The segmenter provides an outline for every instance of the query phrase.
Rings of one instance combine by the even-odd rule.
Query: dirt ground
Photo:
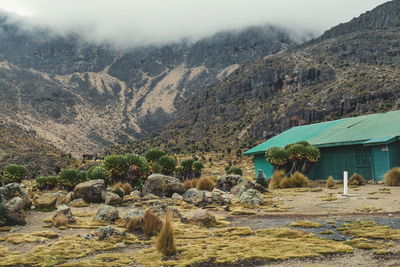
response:
[[[349,196],[342,196],[342,188],[329,189],[325,188],[279,189],[265,195],[268,202],[269,211],[263,207],[250,208],[241,206],[241,211],[248,211],[250,215],[233,215],[232,210],[237,210],[237,207],[232,207],[230,211],[225,211],[221,208],[215,207],[205,207],[227,222],[229,227],[249,227],[254,230],[269,228],[290,227],[290,222],[305,220],[321,223],[321,227],[317,229],[300,229],[325,238],[338,241],[345,241],[351,237],[342,234],[331,227],[330,222],[334,222],[338,226],[346,222],[360,219],[374,221],[380,224],[389,226],[394,229],[400,229],[400,187],[386,187],[382,185],[368,185],[349,189]],[[333,255],[304,259],[263,262],[246,262],[238,265],[226,264],[221,266],[393,266],[400,265],[400,253],[387,256],[377,256],[370,250],[354,249],[354,253]],[[91,233],[93,229],[70,228],[63,230],[55,228],[45,229],[44,220],[53,214],[50,212],[33,211],[27,212],[27,224],[23,226],[15,226],[12,232],[21,233],[31,233],[37,231],[51,230],[61,237],[65,236]],[[51,246],[53,240],[31,243],[23,242],[19,244],[10,244],[6,242],[0,242],[1,246],[6,246],[10,252],[26,253],[38,245],[46,245]],[[101,204],[92,204],[88,207],[72,208],[72,214],[85,214],[93,216]],[[139,249],[147,246],[132,244],[112,252],[133,255]],[[132,203],[122,207],[117,207],[122,218],[128,210],[132,208]],[[91,255],[78,259],[72,259],[67,262],[72,263],[92,258],[96,255]],[[331,236],[324,236],[319,233],[324,230],[335,230]],[[400,244],[398,240],[394,240],[392,249],[400,249]],[[0,231],[0,236],[10,235],[10,231]],[[140,266],[135,264],[129,266]]]

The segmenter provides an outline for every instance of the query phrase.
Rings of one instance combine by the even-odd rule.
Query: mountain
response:
[[[174,119],[178,107],[185,104],[194,92],[203,90],[222,81],[230,74],[246,63],[262,57],[283,51],[296,44],[286,31],[272,26],[252,27],[238,31],[222,32],[195,42],[185,41],[159,46],[138,47],[129,49],[119,49],[111,45],[87,43],[78,35],[59,36],[46,29],[33,27],[20,22],[13,22],[4,14],[0,19],[0,119],[5,127],[17,127],[34,135],[59,149],[76,157],[80,157],[84,154],[99,154],[105,147],[158,133],[163,127]]]
[[[177,117],[160,135],[154,138],[131,144],[128,149],[143,149],[150,146],[160,146],[173,151],[191,150],[196,151],[230,150],[235,149],[242,151],[293,126],[331,120],[351,116],[400,109],[400,16],[400,0],[395,0],[382,5],[349,22],[330,29],[318,38],[278,54],[268,56],[243,65],[221,82],[206,89],[196,91],[177,112]]]

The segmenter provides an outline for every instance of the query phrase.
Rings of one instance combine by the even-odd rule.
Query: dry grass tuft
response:
[[[393,168],[385,174],[384,179],[385,185],[390,186],[400,186],[400,168]]]
[[[363,176],[359,174],[355,173],[350,177],[349,182],[349,186],[361,186],[366,184],[366,182]]]
[[[52,224],[54,227],[67,226],[68,222],[68,220],[67,216],[63,213],[58,213],[57,216],[53,217],[52,222]]]
[[[273,175],[270,179],[268,183],[268,188],[269,190],[273,190],[279,188],[281,181],[284,178],[283,173],[283,172],[279,170],[275,170]]]
[[[212,191],[214,189],[215,183],[211,178],[204,177],[204,178],[199,179],[198,184],[197,182],[197,187],[199,190],[203,190]]]
[[[184,181],[184,185],[185,189],[197,188],[197,184],[199,180],[200,179],[192,179]]]
[[[165,221],[163,226],[156,240],[156,245],[157,251],[161,253],[165,256],[171,256],[176,254],[176,249],[174,241],[173,230],[171,220],[171,213],[167,212],[165,216]]]
[[[306,228],[317,228],[322,227],[322,224],[317,222],[305,221],[296,221],[298,222],[293,222],[289,225],[293,227]]]
[[[291,177],[285,177],[282,179],[281,180],[279,186],[281,188],[297,188],[306,187],[310,185],[310,181],[309,180],[306,176],[299,172],[295,172]]]
[[[334,231],[330,230],[327,230],[319,232],[319,234],[328,235],[334,234]]]
[[[344,224],[341,228],[337,229],[346,235],[350,235],[355,237],[366,238],[377,239],[400,240],[400,229],[392,229],[385,225],[380,225],[373,221],[365,220],[356,220],[356,221]]]
[[[376,241],[364,238],[357,238],[347,241],[345,241],[345,244],[347,244],[353,247],[360,249],[368,250],[377,249],[384,249],[393,246],[393,243],[388,243],[381,241]]]
[[[161,229],[163,225],[162,221],[161,220],[157,214],[150,209],[146,211],[144,215],[144,220],[143,231],[147,237],[156,236]]]
[[[133,218],[129,219],[125,225],[125,226],[129,232],[133,232],[137,230],[143,230],[144,226],[144,218],[142,217],[138,217],[140,218]]]
[[[335,186],[335,182],[332,176],[329,176],[327,180],[326,181],[326,187],[329,188],[334,188]]]

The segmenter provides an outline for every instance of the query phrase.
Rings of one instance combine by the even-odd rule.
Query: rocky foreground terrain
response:
[[[366,265],[393,266],[398,260],[400,248],[400,224],[398,205],[395,201],[399,188],[370,185],[350,188],[359,197],[350,201],[341,196],[341,184],[327,189],[324,184],[314,183],[310,188],[276,189],[270,192],[258,184],[237,175],[224,175],[216,180],[215,187],[208,190],[188,189],[176,178],[158,174],[149,176],[141,191],[120,191],[116,194],[115,188],[107,188],[103,180],[92,180],[79,184],[71,191],[38,191],[32,181],[25,181],[20,185],[14,182],[0,188],[0,200],[11,212],[6,216],[10,226],[0,227],[0,266],[224,266],[311,266],[361,266]],[[173,236],[177,254],[166,257],[156,250],[157,234],[167,213],[172,215]]]

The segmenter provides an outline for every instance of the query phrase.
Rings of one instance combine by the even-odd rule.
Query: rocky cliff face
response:
[[[151,140],[152,146],[156,144],[175,151],[184,149],[205,151],[236,148],[246,149],[293,126],[341,118],[349,116],[400,109],[400,31],[398,16],[400,12],[400,1],[393,1],[379,7],[346,24],[341,25],[328,31],[319,38],[308,43],[279,54],[268,56],[242,66],[222,82],[205,90],[195,92],[182,107],[176,120],[158,137]],[[146,141],[135,146],[146,147]]]
[[[184,42],[162,46],[145,47],[128,50],[121,50],[105,45],[95,45],[84,42],[77,36],[60,37],[42,29],[32,29],[8,22],[6,17],[1,17],[0,22],[0,119],[7,125],[14,125],[31,132],[62,150],[78,157],[84,154],[96,154],[105,147],[116,143],[147,136],[158,132],[174,118],[178,106],[183,105],[192,94],[222,81],[241,66],[246,63],[262,57],[283,51],[295,44],[283,30],[271,27],[255,27],[236,32],[223,32],[194,43]]]

